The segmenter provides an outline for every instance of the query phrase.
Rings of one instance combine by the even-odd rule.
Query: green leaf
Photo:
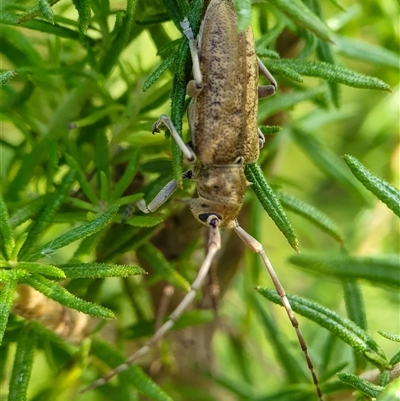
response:
[[[250,25],[251,21],[251,1],[249,0],[233,0],[235,6],[237,17],[237,28],[238,32],[242,32]]]
[[[159,12],[161,13],[154,14],[147,18],[135,19],[135,23],[138,25],[144,25],[142,26],[157,24],[165,22],[172,20],[171,19],[168,13],[164,12]]]
[[[258,121],[265,121],[265,119],[279,111],[290,108],[295,106],[302,101],[313,100],[317,98],[325,95],[326,91],[326,86],[321,86],[309,89],[303,91],[297,91],[273,97],[259,103]]]
[[[294,255],[289,258],[290,262],[306,271],[343,279],[356,279],[358,278],[367,280],[374,285],[382,284],[396,288],[400,287],[400,261],[397,255],[358,257],[345,256],[323,253],[310,253],[308,254]]]
[[[140,193],[137,193],[137,194],[130,195],[122,197],[113,202],[114,204],[120,206],[134,204],[139,200],[143,198],[144,194]]]
[[[324,42],[320,40],[317,40],[317,49],[316,47],[318,58],[322,61],[335,66],[336,63],[331,44]],[[330,97],[334,106],[338,109],[340,106],[340,88],[337,82],[328,82],[327,85],[330,93]],[[323,15],[320,3],[318,2],[312,2],[312,9],[318,17],[323,18]]]
[[[49,22],[52,24],[54,24],[53,12],[48,1],[46,0],[39,0],[38,4],[41,15]]]
[[[378,333],[383,336],[383,337],[392,341],[399,342],[400,342],[400,335],[398,334],[390,333],[385,331],[380,330]]]
[[[71,243],[83,238],[87,237],[103,229],[111,221],[113,217],[118,211],[118,206],[112,206],[104,213],[92,221],[75,228],[48,242],[42,246],[37,250],[33,251],[29,256],[29,260],[36,260],[41,257],[47,255],[48,253],[64,247]]]
[[[282,131],[282,127],[280,126],[259,126],[259,127],[261,131],[264,135],[273,135],[278,133]]]
[[[95,215],[98,211],[99,207],[97,205],[100,203],[93,204],[89,202],[73,197],[69,196],[66,203],[77,208],[94,213]],[[87,214],[85,214],[81,212],[66,212],[64,213],[59,213],[56,219],[59,221],[62,219],[62,216],[75,216],[78,221],[83,221],[87,220]],[[83,216],[83,218],[78,218],[78,216]],[[70,217],[68,221],[72,221],[70,219]]]
[[[325,23],[320,19],[300,0],[266,0],[271,4],[288,16],[293,22],[301,27],[310,31],[322,40],[332,42],[331,33],[329,29]]]
[[[187,41],[183,40],[178,50],[177,67],[177,71],[174,76],[172,93],[171,98],[171,120],[179,135],[182,136],[182,117],[184,113],[186,90],[186,82],[188,82],[189,76],[189,70],[186,66],[189,59],[189,49]],[[182,186],[182,153],[176,142],[172,140],[171,143],[172,158],[173,174],[178,186]]]
[[[303,83],[304,81],[302,76],[294,69],[284,65],[284,64],[280,63],[279,60],[265,60],[264,63],[268,70],[275,75],[278,75],[283,77],[288,78],[296,82]]]
[[[264,48],[257,48],[256,50],[256,54],[260,57],[272,58],[273,59],[278,59],[280,58],[279,53],[273,50]]]
[[[320,60],[332,65],[336,65],[332,52],[331,45],[324,42],[319,41],[318,46],[318,52]],[[327,83],[330,93],[330,97],[335,108],[338,109],[340,108],[340,93],[341,93],[339,84],[336,82],[332,82],[328,81]]]
[[[14,78],[17,74],[15,71],[11,70],[9,71],[5,71],[0,73],[0,88],[4,86],[7,82]]]
[[[139,149],[137,149],[131,152],[128,165],[127,165],[123,175],[115,185],[112,191],[110,199],[112,203],[116,201],[119,197],[121,197],[130,184],[132,183],[133,179],[137,172],[139,167],[138,165],[139,159]]]
[[[399,55],[380,46],[378,46],[365,42],[353,39],[338,35],[335,35],[335,42],[337,50],[342,55],[355,59],[367,62],[369,64],[374,64],[381,67],[387,67],[399,70],[400,62]]]
[[[35,18],[41,14],[41,5],[39,1],[35,6],[31,8],[27,11],[22,14],[23,15],[18,17],[20,17],[18,21],[20,25],[23,22],[30,20]],[[51,0],[47,2],[49,6],[53,6],[61,0]]]
[[[171,98],[171,120],[177,131],[180,136],[182,135],[182,117],[185,112],[186,86],[191,73],[189,62],[190,57],[188,41],[185,38],[181,43],[178,49],[178,55],[176,65],[176,72],[174,76]],[[178,187],[182,187],[182,153],[175,141],[171,141],[173,175],[177,183]],[[197,35],[200,26],[201,18],[201,14],[203,6],[203,0],[193,0],[188,15],[189,22],[195,36]],[[182,20],[181,18],[178,22],[179,24]],[[177,22],[173,17],[175,23]]]
[[[0,283],[0,344],[1,344],[7,324],[8,318],[13,302],[14,298],[14,294],[17,284],[17,280],[6,280],[2,279]]]
[[[0,283],[4,283],[8,281],[16,281],[16,282],[23,278],[27,276],[29,276],[29,274],[26,270],[12,269],[13,270],[0,269]]]
[[[17,348],[14,360],[14,364],[9,385],[8,401],[20,401],[27,400],[27,391],[33,365],[35,347],[37,339],[30,325],[26,325],[18,339],[17,344]]]
[[[348,70],[344,68],[324,62],[318,62],[299,60],[280,59],[278,60],[272,60],[268,61],[268,68],[271,63],[278,65],[282,68],[290,68],[302,75],[322,78],[330,82],[334,82],[361,89],[366,89],[391,92],[390,86],[384,82],[377,78],[368,76]]]
[[[1,193],[0,194],[0,237],[2,241],[2,247],[6,258],[11,258],[13,248],[15,247],[15,243],[10,224],[10,221],[7,207],[5,203]]]
[[[89,25],[91,16],[90,4],[90,0],[73,0],[73,3],[76,8],[78,12],[79,17],[78,20],[78,25],[79,31],[83,34],[85,34]]]
[[[173,401],[152,379],[147,376],[139,366],[135,365],[131,365],[126,371],[119,373],[120,380],[129,383],[138,389],[139,391],[152,400],[159,401]],[[124,356],[107,342],[97,338],[94,338],[92,343],[91,350],[98,358],[108,364],[112,369],[125,362]]]
[[[19,262],[11,264],[5,263],[0,261],[0,267],[11,267],[25,270],[32,273],[37,273],[57,278],[65,278],[64,272],[55,266],[46,264],[30,262]]]
[[[359,284],[354,280],[347,280],[343,282],[344,294],[347,316],[358,325],[361,329],[367,330],[367,318],[365,312],[365,308],[362,293]]]
[[[139,227],[153,227],[159,225],[164,219],[161,217],[146,215],[142,216],[133,216],[125,220],[124,223],[128,225]]]
[[[275,25],[271,28],[262,36],[256,41],[256,51],[258,55],[258,49],[261,49],[261,52],[264,47],[268,46],[281,35],[283,31],[286,27],[286,23],[281,20],[278,20]]]
[[[10,218],[10,223],[11,227],[16,227],[30,219],[35,217],[43,207],[51,198],[53,194],[49,193],[45,195],[41,196],[34,199],[30,200],[30,202],[18,209]]]
[[[54,25],[48,22],[40,20],[24,20],[24,17],[18,18],[18,16],[12,15],[6,12],[2,11],[0,14],[0,23],[7,25],[18,26],[45,33],[68,39],[77,40],[79,39],[79,33],[74,30],[55,24]],[[94,44],[93,39],[85,35],[85,40],[87,40],[89,44]]]
[[[346,373],[338,373],[338,378],[344,383],[348,384],[354,388],[358,390],[364,394],[370,397],[376,398],[380,394],[384,388],[380,386],[375,385],[363,379],[362,379],[355,375]]]
[[[122,26],[120,30],[112,42],[108,52],[104,56],[102,64],[100,68],[101,72],[106,76],[109,74],[112,69],[117,63],[117,61],[121,53],[127,44],[130,36],[134,21],[134,16],[137,8],[138,0],[127,0],[126,11],[123,21]]]
[[[146,79],[143,84],[142,88],[143,92],[145,92],[170,68],[174,65],[176,61],[178,56],[177,51],[174,51],[165,58],[160,64]]]
[[[8,185],[7,191],[3,190],[9,201],[16,201],[19,199],[20,193],[31,179],[34,172],[32,166],[36,166],[41,164],[41,160],[44,153],[45,143],[46,142],[42,141],[38,143],[28,154],[24,154],[18,171],[16,175],[13,179]],[[0,14],[0,20],[1,18],[1,12]]]
[[[343,238],[342,234],[337,226],[329,217],[319,210],[312,206],[291,195],[282,192],[278,192],[277,195],[278,198],[284,208],[302,216],[318,227],[329,235],[337,241],[343,244]]]
[[[342,282],[345,303],[347,316],[361,328],[364,330],[367,330],[367,319],[365,311],[364,302],[361,290],[359,285],[356,280],[347,279]],[[356,371],[360,372],[365,370],[367,365],[367,361],[355,352],[354,359],[354,363]]]
[[[53,217],[68,194],[72,184],[74,176],[73,172],[69,172],[63,179],[62,183],[56,190],[51,198],[47,204],[42,210],[39,215],[29,232],[29,234],[20,252],[22,257],[24,258],[32,248],[34,244],[39,238],[39,236],[50,223]]]
[[[339,157],[322,144],[316,136],[295,127],[291,132],[291,133],[296,141],[307,154],[315,165],[329,177],[332,177],[345,187],[350,189],[364,200],[369,203],[370,199],[366,197],[359,184],[344,166]]]
[[[400,351],[398,352],[394,355],[392,357],[389,362],[392,366],[396,365],[396,364],[400,363]]]
[[[346,163],[349,167],[357,179],[370,191],[391,209],[396,215],[400,217],[400,191],[385,181],[375,176],[358,161],[355,157],[348,155],[344,155],[343,157]]]
[[[70,129],[80,128],[92,125],[115,112],[123,112],[125,109],[125,107],[121,105],[117,104],[102,108],[92,113],[85,117],[75,121],[69,124]]]
[[[117,277],[125,277],[133,275],[146,274],[146,273],[142,268],[134,266],[99,263],[71,263],[58,266],[65,274],[69,278],[94,278]]]
[[[37,274],[33,274],[30,276],[24,278],[20,281],[29,285],[46,296],[67,307],[95,317],[111,319],[115,317],[112,311],[93,303],[85,301],[75,296],[69,292],[63,287]]]
[[[148,243],[141,246],[137,249],[137,253],[146,260],[158,274],[162,276],[167,282],[173,285],[186,291],[190,290],[190,283],[175,270],[172,266],[165,258],[163,254],[152,244]]]
[[[348,344],[359,354],[381,369],[388,367],[388,362],[384,353],[377,343],[363,330],[352,321],[343,317],[332,311],[308,299],[292,295],[287,295],[293,310],[297,313],[315,322],[337,335],[340,339]],[[267,299],[279,305],[282,305],[281,299],[275,290],[268,288],[259,286],[255,289]]]
[[[100,198],[101,202],[108,204],[110,189],[110,185],[108,176],[105,171],[100,171]]]
[[[257,163],[246,165],[245,172],[247,179],[251,184],[251,189],[253,190],[263,207],[279,229],[284,235],[293,249],[297,252],[299,251],[299,245],[297,237],[278,199],[265,179],[261,169]]]

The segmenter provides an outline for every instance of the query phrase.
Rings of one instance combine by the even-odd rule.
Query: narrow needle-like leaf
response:
[[[375,176],[366,168],[354,157],[349,155],[344,155],[343,157],[346,163],[349,167],[357,179],[370,191],[391,209],[396,215],[400,217],[400,191],[385,181]]]
[[[288,260],[295,265],[305,270],[316,273],[336,277],[342,279],[346,279],[350,278],[355,279],[359,278],[367,280],[374,285],[383,284],[391,287],[400,288],[400,261],[398,255],[374,256],[360,257],[336,255],[337,254],[328,255],[325,253],[304,253],[300,255],[293,255]]]
[[[0,285],[0,345],[3,338],[7,323],[9,315],[12,305],[14,298],[14,292],[18,281],[9,279],[10,280],[1,280]]]
[[[142,88],[143,92],[145,92],[159,79],[160,79],[163,74],[172,66],[173,66],[176,61],[177,57],[177,53],[178,52],[174,51],[168,57],[164,59],[158,67],[148,76],[143,84]]]
[[[112,219],[118,210],[118,206],[112,206],[108,211],[104,213],[97,218],[92,221],[75,228],[50,241],[44,245],[39,249],[35,251],[29,256],[29,260],[36,260],[41,257],[47,255],[48,253],[64,247],[71,243],[83,238],[87,237],[99,231],[105,227]]]
[[[126,277],[132,275],[146,274],[142,268],[134,266],[121,265],[100,263],[70,263],[72,264],[59,265],[59,269],[63,269],[62,270],[68,278],[85,278],[89,277],[94,278],[117,277]]]
[[[294,250],[299,251],[299,245],[297,237],[278,199],[264,177],[261,169],[257,163],[246,165],[245,173],[248,180],[251,184],[251,188],[255,193],[260,202],[269,215],[273,220],[279,229],[284,235]]]
[[[319,210],[313,206],[308,204],[293,196],[279,191],[277,195],[283,207],[296,213],[304,217],[329,235],[337,241],[341,243],[343,242],[343,237],[338,227],[329,217]]]
[[[28,237],[25,242],[21,250],[22,257],[25,258],[33,246],[35,242],[39,239],[39,236],[46,227],[50,224],[51,220],[59,208],[66,197],[70,188],[72,184],[74,175],[73,172],[69,172],[64,178],[61,184],[57,189],[51,198],[46,206],[42,210],[30,231]]]
[[[280,60],[270,60],[267,65],[274,64],[290,68],[303,75],[322,78],[330,82],[334,82],[361,89],[367,89],[391,92],[390,86],[384,82],[377,78],[357,73],[339,66],[324,62],[316,62],[301,60],[278,59]]]
[[[48,297],[56,301],[65,306],[95,317],[106,318],[114,318],[114,313],[110,310],[93,303],[88,302],[76,297],[61,286],[37,274],[32,274],[31,276],[23,278],[21,281],[31,286]]]
[[[161,252],[154,246],[150,244],[146,244],[137,249],[138,254],[144,258],[167,282],[184,290],[187,291],[190,289],[190,283],[175,270],[171,265],[165,258]]]
[[[346,373],[339,373],[338,376],[341,381],[345,383],[350,385],[364,394],[370,397],[375,398],[381,393],[384,388],[380,386],[375,385],[367,381],[362,379],[355,375]]]
[[[18,401],[27,400],[27,396],[28,386],[31,374],[33,364],[35,345],[36,347],[36,335],[28,324],[26,325],[18,339],[16,352],[14,360],[14,364],[10,381],[9,388],[8,401]]]
[[[357,352],[376,366],[382,368],[387,368],[389,364],[383,351],[375,341],[363,330],[352,321],[343,317],[332,311],[308,299],[292,295],[286,294],[294,311],[317,323],[321,326],[327,329],[338,336],[343,341],[347,343]],[[277,304],[282,305],[280,297],[275,290],[265,287],[260,286],[256,288],[259,293],[271,301]]]
[[[11,258],[12,251],[15,245],[15,243],[10,224],[9,216],[8,212],[7,207],[0,192],[0,235],[3,245],[6,258]]]
[[[284,13],[296,23],[304,28],[309,30],[315,34],[316,36],[325,41],[332,42],[331,37],[331,33],[329,29],[325,23],[320,19],[300,0],[268,0],[269,3],[273,5],[277,8]]]

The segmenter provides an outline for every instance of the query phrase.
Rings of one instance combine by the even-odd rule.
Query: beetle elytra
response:
[[[207,8],[197,40],[195,38],[186,18],[181,25],[189,43],[193,64],[193,80],[188,83],[187,92],[192,98],[188,111],[188,116],[192,142],[190,146],[184,143],[169,118],[163,114],[153,126],[153,133],[158,131],[159,125],[166,125],[186,158],[195,164],[191,170],[184,174],[183,178],[192,179],[196,184],[198,197],[190,201],[190,209],[196,219],[201,223],[209,227],[209,236],[207,254],[189,291],[164,324],[159,328],[148,342],[125,362],[107,375],[88,386],[83,391],[103,384],[111,378],[126,369],[149,350],[173,326],[175,321],[194,298],[209,270],[214,257],[221,245],[219,227],[232,228],[249,248],[260,255],[279,295],[283,305],[295,330],[314,382],[319,400],[323,400],[316,375],[297,321],[283,288],[261,244],[241,228],[236,218],[244,201],[245,192],[248,185],[244,172],[245,165],[256,161],[264,141],[263,135],[257,127],[257,115],[258,99],[275,94],[277,85],[276,81],[256,56],[252,31],[250,27],[240,34],[237,30],[236,15],[232,0],[212,0]],[[170,197],[178,186],[174,180],[167,184],[147,206],[143,203],[137,206],[146,213],[155,211],[159,207]],[[259,87],[258,82],[259,71],[270,81],[270,85]]]

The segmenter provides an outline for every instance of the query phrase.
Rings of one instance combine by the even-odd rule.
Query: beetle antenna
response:
[[[313,364],[309,355],[306,343],[299,327],[298,321],[293,311],[284,289],[279,280],[271,263],[266,255],[261,243],[259,242],[242,228],[238,223],[236,219],[233,223],[233,228],[242,241],[253,251],[260,255],[266,267],[277,292],[281,299],[283,307],[284,307],[292,325],[295,329],[298,340],[304,355],[314,383],[319,400],[323,401],[322,394],[317,376],[315,372]]]
[[[154,334],[146,344],[132,355],[122,364],[118,366],[113,370],[101,378],[93,382],[89,385],[81,390],[80,394],[104,384],[113,377],[126,370],[138,359],[145,354],[174,326],[175,322],[182,314],[187,307],[193,300],[198,290],[201,286],[209,271],[213,260],[221,245],[221,241],[219,229],[220,220],[214,215],[210,215],[207,220],[210,230],[207,250],[207,254],[200,268],[196,278],[192,284],[189,291],[171,314],[168,319]]]

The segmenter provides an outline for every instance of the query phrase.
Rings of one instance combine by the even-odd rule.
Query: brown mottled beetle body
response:
[[[193,179],[196,183],[199,198],[191,201],[192,214],[204,224],[208,213],[214,212],[221,216],[221,227],[226,226],[236,218],[243,203],[247,182],[244,172],[244,165],[257,161],[259,154],[259,138],[257,130],[258,86],[258,68],[253,36],[250,26],[242,33],[237,32],[236,15],[232,1],[228,0],[213,0],[208,7],[200,29],[198,46],[200,70],[202,74],[202,89],[192,100],[188,112],[193,148],[199,164],[193,170]]]
[[[258,68],[252,31],[250,27],[240,34],[237,30],[236,15],[232,0],[214,0],[210,4],[205,15],[199,34],[199,58],[203,86],[201,92],[193,99],[189,109],[189,121],[195,154],[201,164],[210,165],[224,165],[237,164],[240,157],[245,164],[255,162],[259,155],[259,142],[257,130],[258,91]]]

